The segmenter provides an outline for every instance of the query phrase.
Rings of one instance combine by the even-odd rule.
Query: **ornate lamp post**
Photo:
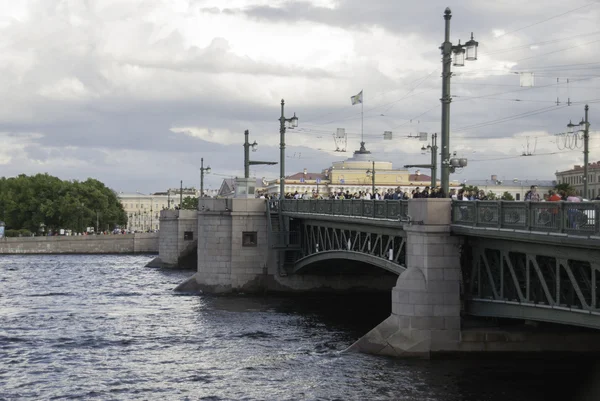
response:
[[[443,56],[442,89],[442,96],[441,100],[442,106],[441,143],[441,185],[444,196],[448,196],[450,172],[456,167],[461,166],[453,166],[450,159],[450,105],[451,101],[450,88],[452,53],[454,53],[454,61],[453,65],[457,67],[464,66],[465,59],[471,61],[477,60],[477,52],[478,42],[473,39],[473,34],[471,34],[471,38],[467,43],[454,45],[450,41],[450,20],[452,16],[450,8],[446,8],[444,13],[445,25],[445,40],[440,48]]]
[[[295,114],[292,118],[286,119],[284,113],[284,107],[285,103],[283,98],[281,101],[280,134],[280,199],[284,199],[285,175],[285,136],[286,128],[285,124],[288,123],[288,128],[292,129],[298,127],[298,119]]]
[[[372,161],[372,169],[367,170],[366,174],[371,177],[372,185],[372,198],[375,199],[375,161]]]
[[[211,171],[211,167],[207,166],[205,169],[203,163],[203,158],[201,158],[200,177],[200,191],[199,198],[202,198],[204,195],[203,189],[204,187],[204,174],[209,174]]]

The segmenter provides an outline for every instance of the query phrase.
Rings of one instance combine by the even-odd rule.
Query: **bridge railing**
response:
[[[584,235],[600,235],[600,202],[529,202],[499,201],[452,201],[452,224],[466,226],[511,229]]]
[[[277,201],[277,206],[273,206],[282,212],[295,213],[317,214],[326,215],[352,217],[363,217],[390,220],[398,220],[402,217],[406,217],[408,210],[408,201],[400,200],[362,200],[358,199],[344,200],[327,199],[309,200],[297,200],[285,199],[287,200]]]

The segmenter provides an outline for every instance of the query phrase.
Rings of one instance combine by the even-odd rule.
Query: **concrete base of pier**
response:
[[[574,353],[600,353],[600,334],[589,330],[579,330],[575,328],[556,327],[550,328],[546,327],[535,329],[522,326],[516,327],[492,327],[461,329],[458,334],[459,341],[455,342],[453,347],[436,347],[430,336],[424,335],[420,338],[410,331],[399,329],[401,322],[393,315],[387,319],[350,347],[346,351],[356,351],[378,355],[405,358],[417,358],[426,359],[450,354],[503,353],[537,353],[541,352]]]

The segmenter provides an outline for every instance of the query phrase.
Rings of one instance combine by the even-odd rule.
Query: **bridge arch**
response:
[[[320,262],[339,260],[344,260],[364,263],[376,267],[380,268],[392,273],[399,275],[406,269],[406,267],[383,258],[355,251],[343,250],[328,250],[311,254],[296,261],[293,269],[294,273],[298,273],[310,266]]]

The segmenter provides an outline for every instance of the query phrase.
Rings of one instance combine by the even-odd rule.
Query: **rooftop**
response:
[[[556,174],[564,174],[576,172],[583,172],[584,166],[582,165],[575,165],[572,169],[563,171],[557,171]],[[588,163],[588,170],[595,170],[600,169],[600,161],[598,161],[594,162]]]
[[[498,180],[487,179],[483,180],[465,180],[462,184],[469,186],[490,186],[494,185],[499,186],[529,186],[534,185],[542,187],[553,187],[556,185],[556,181],[552,180],[540,180],[536,179],[516,180]]]

